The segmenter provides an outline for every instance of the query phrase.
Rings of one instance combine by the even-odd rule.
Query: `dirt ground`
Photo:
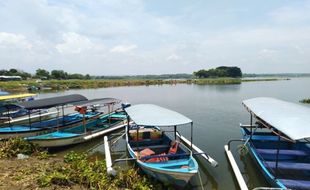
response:
[[[37,181],[42,173],[49,169],[49,167],[55,164],[58,164],[64,160],[57,158],[50,158],[42,160],[35,157],[30,157],[30,158],[19,160],[15,158],[11,159],[0,159],[0,189],[7,190],[25,190],[44,189],[48,190],[63,189],[86,190],[84,187],[76,186],[68,187],[54,186],[42,188],[39,187]]]

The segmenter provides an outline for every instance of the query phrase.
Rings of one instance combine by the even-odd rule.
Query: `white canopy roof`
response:
[[[272,98],[262,97],[250,99],[243,101],[244,106],[253,114],[260,119],[264,121],[273,127],[277,129],[293,140],[298,140],[310,137],[310,109],[305,106],[300,105]]]
[[[141,105],[136,105],[126,108],[125,109],[125,110],[129,116],[137,125],[152,126],[173,126],[187,124],[192,122],[192,120],[177,112],[163,108],[159,106],[150,104],[139,104]]]

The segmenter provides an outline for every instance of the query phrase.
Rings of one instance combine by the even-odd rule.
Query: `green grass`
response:
[[[145,177],[139,174],[139,170],[137,168],[133,168],[126,170],[119,170],[117,175],[115,177],[107,175],[105,161],[103,160],[97,160],[93,161],[89,160],[86,154],[84,154],[73,152],[68,152],[64,157],[64,163],[52,166],[49,170],[43,172],[41,176],[38,180],[39,187],[48,187],[53,185],[60,186],[69,187],[73,185],[79,185],[83,186],[88,189],[135,189],[140,190],[159,189],[163,189],[162,185],[158,184],[151,184],[149,180]]]
[[[24,140],[21,138],[11,138],[9,139],[0,141],[0,158],[9,158],[16,157],[19,153],[27,155],[30,155],[35,154],[40,152],[40,151],[39,147],[29,142]]]
[[[145,80],[141,79],[133,80],[50,80],[42,81],[41,83],[37,83],[33,80],[15,81],[10,81],[0,82],[1,90],[7,91],[15,93],[20,92],[28,92],[27,88],[30,86],[34,86],[39,87],[48,88],[53,91],[73,89],[83,89],[104,88],[109,87],[130,86],[157,85],[181,83],[205,85],[208,84],[240,84],[242,80],[231,78],[215,78],[213,79],[204,79],[170,80]]]
[[[34,166],[40,168],[33,169],[31,165],[23,164],[14,163],[10,170],[14,169],[20,171],[20,173],[14,177],[14,182],[23,180],[25,177],[28,184],[34,183],[40,187],[51,187],[52,189],[63,188],[67,189],[76,186],[81,186],[87,189],[97,189],[101,190],[116,189],[134,189],[138,190],[165,189],[170,187],[165,187],[161,184],[140,174],[139,168],[133,167],[129,169],[119,168],[116,176],[111,176],[107,174],[105,160],[96,158],[89,158],[87,154],[83,153],[70,152],[65,155],[62,161],[55,157],[55,155],[50,155],[47,151],[43,151],[33,144],[20,138],[12,138],[12,139],[0,142],[0,159],[9,159],[13,162],[16,162],[12,159],[20,153],[31,156],[26,162],[31,161]]]
[[[205,79],[196,79],[192,80],[192,83],[199,85],[218,85],[235,84],[241,84],[241,79],[237,78],[209,78]]]
[[[254,78],[252,79],[248,78],[246,79],[242,79],[242,82],[249,82],[264,81],[271,81],[286,80],[291,80],[287,78]]]

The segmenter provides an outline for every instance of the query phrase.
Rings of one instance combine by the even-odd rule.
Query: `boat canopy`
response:
[[[0,105],[0,113],[4,113],[9,111],[21,109],[23,107],[18,106],[20,105],[12,104],[4,104]]]
[[[295,141],[307,138],[310,138],[310,109],[304,106],[272,98],[262,97],[254,98],[243,101],[243,105],[247,108],[250,113],[254,115],[257,119],[265,122],[272,127],[280,131],[288,137]]]
[[[24,108],[29,110],[34,109],[45,109],[57,106],[61,106],[72,103],[77,102],[83,101],[87,101],[88,99],[85,97],[79,94],[74,94],[70,95],[62,96],[57,97],[47,98],[30,101],[24,102],[17,104]]]
[[[136,105],[126,108],[125,109],[125,110],[129,116],[137,125],[144,126],[157,126],[161,127],[166,126],[174,126],[192,123],[192,120],[183,115],[179,113],[156,105],[148,104],[139,104],[141,105]]]
[[[117,104],[121,102],[121,100],[113,98],[98,98],[100,99],[95,99],[89,100],[73,103],[72,104],[76,106],[91,106],[95,104],[106,106],[106,105]]]
[[[20,94],[10,95],[1,95],[0,97],[0,101],[4,101],[14,99],[24,98],[36,96],[36,94],[28,93],[24,94]]]

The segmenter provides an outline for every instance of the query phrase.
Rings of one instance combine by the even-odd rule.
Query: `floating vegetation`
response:
[[[310,104],[310,98],[306,99],[304,99],[300,100],[301,103]]]
[[[141,189],[145,190],[150,189],[161,189],[161,187],[159,186],[154,187],[145,177],[138,174],[138,170],[134,168],[124,171],[119,171],[118,175],[114,177],[107,175],[106,171],[105,160],[100,160],[90,161],[86,154],[81,154],[74,152],[70,152],[64,156],[64,160],[63,164],[51,166],[51,168],[41,174],[43,175],[38,179],[38,183],[40,187],[46,187],[54,185],[59,186],[64,186],[81,185],[87,188],[92,189]]]
[[[247,155],[249,151],[246,145],[242,144],[243,145],[238,145],[238,151],[239,155],[243,156]]]
[[[250,82],[265,81],[271,81],[286,80],[291,80],[288,78],[246,78],[241,80],[243,81],[241,82]]]

